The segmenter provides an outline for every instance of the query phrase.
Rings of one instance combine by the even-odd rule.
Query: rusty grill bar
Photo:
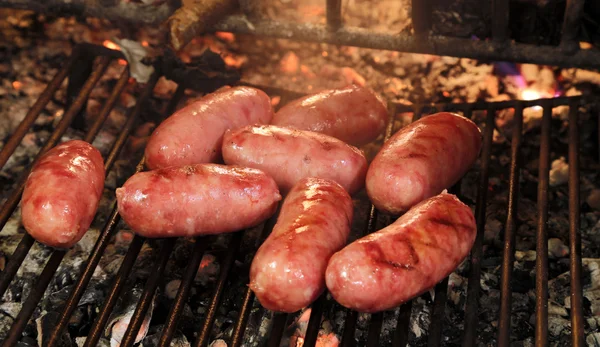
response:
[[[471,253],[463,341],[464,345],[473,345],[476,340],[478,303],[479,298],[482,248],[494,120],[497,111],[509,108],[515,109],[516,126],[513,131],[511,148],[510,183],[501,284],[501,306],[498,333],[498,345],[509,346],[511,288],[510,283],[514,254],[515,220],[519,195],[518,187],[520,146],[522,141],[523,111],[526,107],[540,106],[544,109],[540,150],[538,201],[539,220],[536,268],[536,345],[547,344],[547,299],[548,295],[546,225],[547,215],[550,136],[550,123],[553,107],[569,105],[569,206],[571,265],[572,346],[584,346],[581,276],[581,242],[579,232],[579,185],[577,108],[582,99],[578,97],[559,97],[559,98],[525,101],[516,100],[490,103],[485,102],[410,106],[392,103],[388,105],[390,120],[384,139],[400,129],[393,129],[398,113],[413,112],[413,121],[428,114],[440,111],[462,112],[469,119],[475,111],[486,110],[486,117],[476,207],[477,237]],[[121,53],[89,45],[80,45],[75,50],[72,58],[50,83],[21,126],[8,143],[17,144],[54,94],[63,79],[79,61],[79,52],[98,55],[97,63],[83,87],[46,144],[40,151],[37,158],[56,144],[83,105],[110,62],[110,58],[119,58]],[[115,201],[112,211],[61,312],[59,320],[48,341],[48,346],[56,346],[101,257],[120,219]],[[135,236],[112,284],[110,292],[88,336],[85,346],[95,346],[100,338],[127,278],[145,241],[143,237]],[[195,240],[191,260],[186,269],[158,346],[169,346],[185,302],[188,298],[198,266],[211,237],[200,237]],[[3,346],[13,346],[18,342],[25,327],[65,255],[65,251],[54,251],[15,321]],[[158,260],[146,285],[122,342],[123,346],[132,346],[175,243],[174,239],[162,240]],[[229,244],[203,325],[198,328],[198,337],[193,346],[207,346],[210,334],[231,268],[240,246],[243,232],[230,234]],[[160,75],[157,71],[145,87],[105,161],[108,174],[142,111],[142,105],[151,97],[154,86]],[[436,286],[428,345],[440,346],[442,337],[442,330],[448,283],[447,278]],[[0,295],[5,292],[34,242],[26,233],[0,276]],[[92,141],[115,104],[129,77],[126,69],[121,75],[101,113],[85,136],[85,141]],[[230,343],[231,347],[241,345],[254,298],[250,289],[246,289]],[[326,305],[332,305],[323,294],[313,305],[304,343],[308,346],[315,346],[321,317]],[[408,302],[401,306],[392,342],[393,346],[405,346],[408,340],[408,332],[412,303]],[[353,346],[358,313],[346,309],[346,319],[341,342],[342,346]],[[278,346],[286,326],[287,314],[274,314],[268,346]],[[2,209],[2,228],[20,201],[24,180],[20,181]],[[371,318],[367,338],[367,346],[378,346],[383,314],[373,314]],[[379,219],[389,223],[389,217],[379,215],[372,205],[364,234],[374,232]],[[185,89],[180,85],[163,115],[172,114]],[[275,215],[265,225],[256,246],[260,244],[271,230],[276,220]],[[0,158],[9,158],[17,145],[3,147]],[[144,162],[143,158],[137,166],[137,171],[142,171]],[[451,191],[459,194],[456,185]]]

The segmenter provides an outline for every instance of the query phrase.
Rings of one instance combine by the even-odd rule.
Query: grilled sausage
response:
[[[21,203],[22,223],[29,234],[39,242],[52,247],[64,249],[71,247],[81,239],[90,226],[96,212],[103,191],[105,175],[104,163],[100,152],[86,141],[72,140],[63,143],[55,147],[42,156],[34,166],[26,181]]]
[[[325,289],[325,270],[330,257],[345,245],[348,236],[353,215],[353,207],[351,197],[339,184],[331,180],[312,178],[305,178],[298,182],[284,200],[278,220],[272,232],[256,253],[250,269],[250,286],[262,306],[270,310],[291,313],[310,305]]]
[[[403,128],[388,140],[373,160],[368,170],[366,181],[366,187],[369,198],[379,210],[394,214],[406,211],[414,205],[447,189],[458,181],[470,168],[476,160],[481,147],[481,133],[476,124],[464,117],[449,113],[438,113],[423,118]]]
[[[289,191],[293,185],[301,179],[307,177],[313,177],[331,179],[343,186],[352,195],[363,187],[367,168],[367,162],[362,152],[358,149],[330,136],[313,132],[303,131],[270,125],[266,126],[247,126],[234,131],[226,132],[223,143],[223,156],[225,163],[256,168],[262,170],[273,177],[283,193]]]
[[[386,106],[373,91],[367,88],[353,85],[342,89],[328,90],[298,99],[282,107],[273,118],[272,124],[277,125],[318,132],[332,136],[352,145],[361,146],[374,140],[384,131],[388,118]]]
[[[124,221],[138,234],[149,238],[191,236],[232,232],[260,224],[274,213],[281,197],[273,179],[261,171],[249,168],[231,167],[215,164],[198,164],[182,167],[171,167],[138,173],[129,178],[122,187],[116,190],[119,212]]]
[[[248,124],[268,124],[274,116],[269,97],[263,92],[257,89],[248,87],[235,87],[233,88],[222,88],[177,111],[163,122],[155,129],[148,142],[145,152],[146,164],[148,168],[154,169],[172,166],[180,166],[203,163],[216,162],[221,159],[221,145],[224,132],[228,129],[236,129]]]
[[[443,193],[418,204],[389,226],[354,242],[331,257],[326,272],[326,284],[333,298],[343,306],[362,312],[375,312],[393,308],[427,291],[452,272],[467,255],[473,245],[476,234],[476,225],[471,209],[457,199],[454,195]]]

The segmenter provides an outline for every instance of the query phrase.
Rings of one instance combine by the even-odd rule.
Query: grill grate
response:
[[[501,300],[498,334],[498,345],[506,346],[510,345],[511,289],[510,285],[515,246],[515,220],[519,195],[518,184],[524,108],[538,106],[544,108],[540,150],[538,200],[539,219],[536,270],[536,344],[547,344],[547,300],[548,296],[547,239],[548,180],[550,141],[550,123],[553,107],[569,105],[569,195],[572,346],[584,346],[581,275],[581,244],[579,229],[578,107],[582,99],[577,97],[558,98],[527,101],[518,100],[489,103],[484,102],[409,106],[389,103],[390,122],[385,135],[386,140],[398,129],[394,129],[397,113],[413,113],[413,121],[424,115],[440,111],[461,112],[470,119],[474,111],[487,111],[476,204],[477,237],[471,255],[465,314],[464,345],[474,345],[476,340],[483,238],[495,113],[501,109],[514,108],[516,120],[511,143],[510,185],[502,269]],[[0,163],[4,165],[20,141],[68,74],[83,56],[98,56],[96,65],[61,121],[38,156],[55,146],[84,105],[92,89],[101,77],[112,59],[120,57],[121,53],[90,45],[79,45],[75,50],[71,59],[50,83],[12,138],[0,153]],[[60,314],[58,323],[50,335],[47,346],[56,346],[88,284],[120,220],[115,201],[112,211]],[[135,236],[121,265],[104,304],[88,336],[85,346],[95,346],[101,337],[112,311],[145,241],[143,237]],[[211,237],[200,237],[195,240],[191,257],[170,311],[158,346],[168,346],[172,339],[203,254],[210,242]],[[13,324],[2,346],[13,346],[17,344],[26,325],[65,255],[65,251],[54,251]],[[122,346],[132,346],[175,244],[175,239],[163,240],[158,259],[148,279],[122,342]],[[228,247],[208,309],[194,346],[206,346],[236,255],[239,251],[244,232],[230,234]],[[127,121],[105,160],[106,172],[110,171],[152,92],[160,75],[157,71],[143,90],[135,106],[128,115]],[[447,297],[448,278],[436,286],[428,340],[429,346],[440,346],[442,339],[442,329]],[[0,295],[4,294],[35,241],[25,234],[0,277]],[[84,139],[89,142],[93,140],[130,79],[125,68],[100,114]],[[249,288],[241,295],[243,299],[229,344],[236,347],[241,345],[254,298]],[[333,304],[324,294],[311,306],[312,310],[304,342],[305,346],[315,346],[321,317],[326,307]],[[408,339],[412,302],[408,302],[400,307],[396,329],[391,340],[394,346],[406,346]],[[358,314],[347,309],[341,346],[354,346]],[[278,346],[286,328],[287,314],[274,314],[268,346]],[[4,226],[19,202],[23,187],[23,178],[2,207],[0,222]],[[378,346],[384,314],[372,314],[368,329],[367,346]],[[372,204],[364,234],[374,232],[379,222],[389,223],[389,218],[378,214]],[[185,92],[180,85],[164,114],[170,115]],[[265,223],[259,243],[267,236],[276,221],[276,216]],[[137,166],[137,172],[143,170],[143,158]],[[452,190],[458,194],[457,184]]]

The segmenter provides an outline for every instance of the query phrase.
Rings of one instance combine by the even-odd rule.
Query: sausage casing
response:
[[[235,87],[233,88],[222,88],[213,93],[209,94],[179,110],[162,122],[151,135],[145,150],[146,166],[151,169],[155,169],[171,166],[180,166],[203,163],[216,162],[221,161],[221,145],[224,132],[229,129],[236,129],[248,124],[268,124],[274,116],[269,97],[263,92],[257,89],[248,87]]]
[[[295,312],[309,305],[322,293],[325,287],[325,271],[329,258],[346,244],[353,215],[352,201],[348,193],[337,183],[331,180],[312,178],[306,178],[299,181],[286,197],[282,205],[280,214],[271,234],[261,246],[254,257],[250,271],[250,287],[254,292],[262,306],[270,310],[284,312]]]
[[[366,178],[366,188],[369,198],[379,210],[394,214],[399,214],[406,211],[414,205],[451,187],[469,170],[476,160],[481,147],[481,133],[476,124],[464,117],[450,113],[438,113],[423,118],[403,128],[388,140],[370,164]]]
[[[96,212],[103,191],[105,176],[105,171],[102,157],[99,151],[87,142],[76,140],[71,140],[58,145],[44,154],[34,166],[26,181],[21,202],[22,223],[29,234],[38,241],[49,246],[62,249],[71,247],[81,239],[89,228]]]
[[[182,167],[173,167],[138,173],[129,178],[122,187],[116,190],[119,212],[124,221],[137,233],[146,237],[177,237],[232,232],[260,224],[274,213],[281,196],[273,179],[259,170],[214,164],[198,164]]]
[[[326,272],[326,284],[331,294],[337,302],[346,307],[362,312],[375,312],[393,308],[427,291],[452,272],[468,254],[474,242],[476,234],[476,223],[471,209],[460,201],[454,195],[443,193],[418,204],[388,227],[355,241],[331,257]]]
[[[361,146],[373,141],[384,131],[388,118],[386,106],[374,92],[368,88],[353,85],[345,88],[328,90],[300,98],[289,103],[277,111],[271,124],[322,133],[339,139],[351,145]]]
[[[368,163],[360,150],[337,139],[323,134],[269,125],[262,126],[247,126],[225,134],[223,142],[223,156],[225,163],[256,168],[262,170],[273,177],[278,184],[282,192],[287,192],[302,178],[311,177],[331,179],[343,186],[352,195],[363,187]]]

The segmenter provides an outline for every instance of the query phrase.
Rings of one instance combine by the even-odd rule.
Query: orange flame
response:
[[[109,40],[105,40],[104,42],[103,40],[103,46],[104,46],[110,49],[115,50],[121,50],[119,46],[115,43]]]
[[[18,81],[14,81],[12,82],[12,86],[16,91],[20,90],[23,86],[22,82]]]

